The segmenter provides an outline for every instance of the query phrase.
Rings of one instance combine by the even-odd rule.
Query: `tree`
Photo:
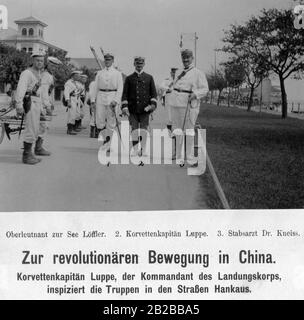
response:
[[[216,73],[212,73],[212,72],[207,75],[207,80],[209,85],[209,89],[213,91],[213,90],[217,90],[219,91],[217,103],[218,107],[220,105],[221,95],[221,94],[226,87],[227,82],[225,77],[225,73],[221,70],[217,70]]]
[[[240,25],[232,25],[230,30],[225,32],[225,37],[223,40],[225,44],[223,51],[230,53],[232,57],[229,63],[236,66],[239,65],[244,73],[244,79],[250,90],[250,94],[248,100],[247,111],[250,111],[253,103],[254,90],[259,86],[262,81],[268,74],[268,67],[263,56],[256,53],[256,48],[258,45],[258,34],[253,25],[247,25],[244,26]]]
[[[24,52],[0,43],[0,82],[7,83],[11,84],[13,90],[16,89],[21,72],[25,70],[29,66],[31,62],[31,55]]]
[[[295,18],[291,10],[284,10],[273,9],[269,10],[263,10],[261,15],[257,18],[252,18],[249,23],[252,26],[258,22],[257,27],[258,29],[260,42],[257,51],[264,58],[269,70],[275,73],[279,77],[281,89],[282,105],[282,117],[287,119],[287,112],[288,108],[287,99],[287,95],[285,87],[285,80],[292,75],[295,77],[300,78],[301,74],[304,70],[304,45],[304,35],[303,30],[297,30],[294,26],[294,20]]]
[[[304,34],[303,30],[297,30],[294,26],[295,17],[291,10],[284,10],[272,9],[268,10],[264,9],[259,16],[253,17],[243,26],[231,26],[230,35],[234,37],[231,47],[236,52],[246,52],[255,61],[263,64],[262,68],[277,75],[279,78],[281,88],[282,110],[282,118],[287,118],[287,95],[285,87],[285,80],[291,76],[300,78],[304,69]]]
[[[245,79],[245,70],[244,66],[235,59],[232,59],[228,61],[223,63],[222,64],[224,68],[225,76],[227,82],[228,90],[228,108],[230,105],[230,100],[231,88],[234,89],[238,88],[241,86]]]

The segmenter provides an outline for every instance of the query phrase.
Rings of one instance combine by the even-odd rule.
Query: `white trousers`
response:
[[[24,142],[31,143],[35,143],[38,138],[40,131],[40,117],[42,110],[42,104],[39,98],[32,97],[31,109],[30,110],[25,116],[25,121],[24,138]],[[43,127],[42,129],[41,133],[43,131]]]
[[[74,125],[76,120],[78,120],[77,117],[77,113],[78,103],[76,99],[72,97],[71,100],[71,106],[72,107],[68,108],[68,117],[67,122],[68,124],[72,124]]]
[[[95,118],[95,110],[91,110],[90,122],[90,126],[91,126],[95,127],[96,123]]]
[[[176,136],[176,158],[181,160],[182,156],[182,149],[184,145],[184,139],[186,139],[186,157],[189,164],[193,164],[196,162],[194,158],[194,146],[195,130],[195,126],[199,113],[200,109],[198,108],[193,109],[189,108],[188,114],[186,116],[185,126],[184,129],[187,134],[183,136],[181,135]],[[177,107],[171,106],[173,129],[183,129],[184,119],[185,119],[186,107]]]
[[[106,128],[109,130],[114,130],[116,126],[116,120],[115,115],[111,108],[107,105],[99,104],[99,102],[96,106],[96,125],[98,129],[102,129]]]

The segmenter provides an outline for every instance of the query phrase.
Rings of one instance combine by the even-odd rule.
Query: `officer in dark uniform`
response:
[[[132,132],[136,130],[140,130],[141,141],[137,136],[133,134],[133,150],[131,155],[135,156],[135,155],[139,154],[146,157],[146,132],[149,126],[149,122],[150,114],[157,108],[157,93],[154,80],[152,76],[144,72],[143,69],[145,65],[145,58],[141,57],[135,57],[134,60],[135,72],[127,77],[125,81],[122,98],[122,113],[129,116],[129,120]],[[142,150],[138,150],[138,143],[141,142],[141,149]]]

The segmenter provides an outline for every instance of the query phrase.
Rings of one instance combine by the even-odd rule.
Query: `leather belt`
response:
[[[105,92],[117,92],[117,89],[99,89],[100,91]]]
[[[174,90],[180,93],[185,93],[190,94],[194,92],[187,90],[183,90],[174,88]]]

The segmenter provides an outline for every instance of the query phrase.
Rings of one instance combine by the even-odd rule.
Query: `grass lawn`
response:
[[[296,119],[282,119],[278,116],[264,113],[249,112],[235,108],[219,107],[203,103],[198,121],[207,132],[207,150],[219,179],[232,209],[271,209],[304,208],[304,121]],[[210,208],[222,208],[221,204],[216,193],[210,173],[208,171],[200,178],[200,182],[208,197],[208,204]]]

